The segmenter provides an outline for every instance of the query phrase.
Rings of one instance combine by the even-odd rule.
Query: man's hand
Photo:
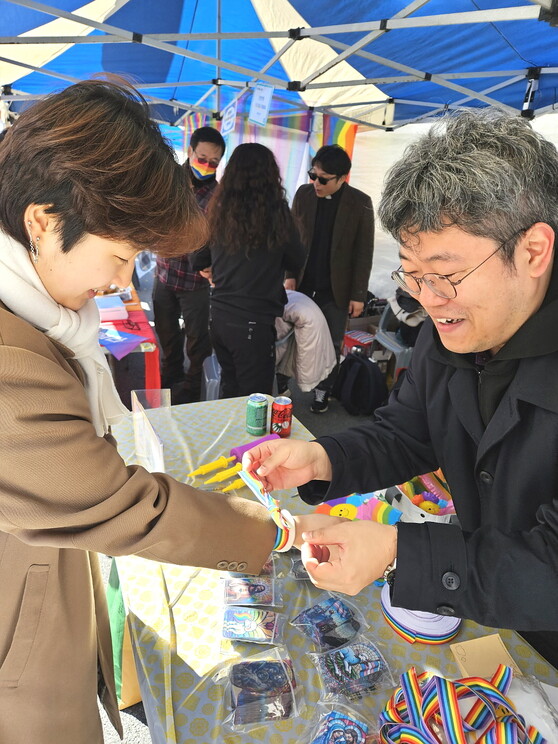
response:
[[[296,290],[296,279],[294,278],[288,278],[284,280],[284,286],[285,290]]]
[[[348,313],[351,318],[355,318],[361,315],[364,308],[364,303],[351,300],[349,303]]]
[[[365,520],[334,525],[330,527],[315,529],[308,533],[303,533],[304,542],[301,549],[301,554],[303,562],[312,582],[319,588],[332,591],[339,591],[349,595],[356,595],[365,587],[382,576],[385,570],[393,561],[397,554],[397,531],[395,527]]]
[[[214,286],[212,280],[212,267],[208,267],[208,268],[199,271],[200,275],[208,280],[212,286]]]
[[[249,472],[255,471],[258,477],[268,491],[295,487],[316,479],[329,481],[332,476],[331,463],[323,447],[315,442],[308,442],[296,440],[279,439],[266,441],[244,453],[242,461],[243,468]]]

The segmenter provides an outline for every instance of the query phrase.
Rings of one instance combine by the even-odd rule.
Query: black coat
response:
[[[331,242],[330,267],[331,287],[336,304],[340,308],[347,308],[350,301],[365,302],[372,263],[374,244],[374,212],[370,197],[363,192],[346,184],[343,188],[335,220]],[[307,257],[312,244],[318,199],[312,183],[300,186],[293,199],[292,212],[298,226]],[[287,276],[296,277],[299,287],[304,274],[303,270],[287,272]]]
[[[326,448],[334,469],[330,489],[324,494],[327,485],[316,481],[300,489],[302,498],[312,504],[354,492],[366,492],[406,481],[413,476],[441,467],[449,484],[461,526],[439,524],[399,524],[396,580],[393,589],[393,604],[407,608],[472,619],[485,625],[523,630],[558,630],[558,352],[520,360],[517,372],[486,429],[479,414],[477,390],[478,375],[475,369],[451,366],[436,346],[431,320],[425,321],[405,381],[388,405],[376,411],[376,421],[318,441]]]

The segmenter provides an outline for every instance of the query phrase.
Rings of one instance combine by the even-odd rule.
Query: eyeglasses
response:
[[[457,291],[456,287],[462,283],[465,279],[478,269],[510,242],[515,239],[529,228],[523,228],[507,240],[501,243],[491,254],[459,280],[454,281],[450,278],[460,272],[456,272],[446,275],[442,275],[434,273],[426,273],[421,277],[417,277],[412,274],[403,271],[401,266],[398,270],[391,272],[391,278],[403,289],[413,295],[419,295],[421,291],[421,284],[424,283],[434,294],[445,299],[454,299],[457,295]]]
[[[220,159],[212,159],[208,160],[206,157],[197,155],[194,149],[194,153],[196,156],[197,161],[202,165],[206,165],[208,164],[212,167],[218,168],[220,161]]]
[[[318,176],[316,172],[309,170],[308,172],[308,176],[312,182],[313,181],[317,180],[320,184],[325,186],[331,181],[340,177],[334,176],[327,178],[322,176]]]

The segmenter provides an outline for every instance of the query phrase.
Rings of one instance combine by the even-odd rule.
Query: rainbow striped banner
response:
[[[322,145],[338,145],[344,149],[352,160],[353,155],[354,145],[358,127],[357,125],[342,119],[324,113],[323,118],[323,126]]]

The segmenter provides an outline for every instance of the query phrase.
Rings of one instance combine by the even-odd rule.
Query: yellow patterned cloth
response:
[[[248,734],[227,734],[222,727],[228,711],[222,688],[211,681],[216,668],[235,658],[246,658],[261,651],[265,646],[222,640],[223,580],[228,574],[210,570],[157,563],[132,556],[116,559],[128,615],[139,680],[153,744],[246,744],[260,742],[267,744],[303,744],[320,695],[319,677],[308,655],[314,649],[312,643],[287,623],[284,638],[306,706],[299,717],[261,726]],[[171,407],[170,412],[150,411],[149,416],[164,444],[166,471],[178,479],[200,487],[207,476],[196,480],[184,475],[200,465],[228,454],[231,448],[256,439],[245,432],[246,397]],[[449,678],[461,676],[448,644],[433,646],[406,643],[388,626],[382,616],[379,588],[372,586],[350,600],[364,615],[374,637],[383,643],[382,650],[397,682],[399,675],[413,665],[419,670],[436,671]],[[552,685],[558,685],[558,674],[513,631],[501,629],[500,636],[522,671]],[[286,576],[281,582],[284,602],[282,610],[290,621],[305,608],[324,599],[324,593],[308,582]],[[382,691],[350,705],[373,726],[391,691]],[[128,463],[135,462],[133,426],[130,417],[114,429],[120,452]],[[295,490],[273,493],[293,513],[309,512],[313,509],[294,497]],[[457,640],[463,641],[495,632],[470,621],[463,621]],[[292,438],[309,440],[313,435],[293,418]],[[282,573],[289,574],[291,561],[288,555],[277,554],[275,560]],[[237,493],[253,498],[246,486]]]

